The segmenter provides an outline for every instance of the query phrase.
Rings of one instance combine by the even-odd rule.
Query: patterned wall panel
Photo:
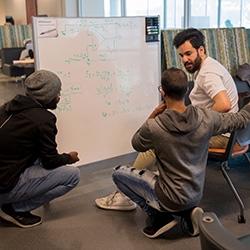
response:
[[[249,52],[250,54],[250,29],[246,29],[247,36],[248,38]]]
[[[0,26],[0,50],[1,48],[18,47],[23,47],[23,40],[27,38],[31,38],[32,40],[32,29],[31,25],[15,25],[9,26],[3,25],[5,26]]]

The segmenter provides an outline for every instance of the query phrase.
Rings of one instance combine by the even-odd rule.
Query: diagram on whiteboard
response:
[[[107,22],[99,24],[95,23],[79,22],[75,24],[65,24],[64,28],[61,32],[63,36],[67,37],[76,36],[80,34],[85,35],[85,40],[87,36],[88,41],[88,45],[83,51],[78,54],[74,54],[71,58],[66,59],[66,62],[71,63],[75,61],[84,61],[89,64],[95,61],[99,61],[116,60],[117,56],[117,44],[122,37],[122,36],[118,34],[118,30],[117,29],[121,28],[121,24],[114,22]],[[139,28],[135,25],[127,24],[122,24],[128,26],[132,30]]]

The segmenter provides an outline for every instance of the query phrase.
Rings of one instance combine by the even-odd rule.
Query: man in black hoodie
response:
[[[78,183],[80,179],[80,174],[79,169],[73,166],[65,166],[68,164],[72,164],[79,161],[78,153],[74,151],[67,153],[59,154],[57,150],[56,137],[57,132],[55,115],[47,109],[56,109],[58,103],[60,99],[61,82],[57,75],[47,70],[38,70],[27,78],[25,82],[25,95],[18,95],[13,99],[3,105],[0,109],[0,208],[0,216],[4,219],[13,223],[23,228],[32,227],[40,224],[42,221],[41,217],[31,214],[30,211],[35,209],[68,192],[74,188]]]

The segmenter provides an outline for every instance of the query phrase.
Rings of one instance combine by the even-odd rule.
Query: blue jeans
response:
[[[28,212],[37,208],[51,201],[52,200],[65,194],[74,188],[79,183],[80,179],[80,173],[79,169],[73,166],[62,166],[51,170],[47,170],[43,168],[38,160],[35,164],[26,169],[21,175],[18,182],[12,190],[7,193],[0,194],[0,206],[5,203],[11,203],[13,208],[17,212]]]
[[[155,183],[158,177],[158,176],[149,170],[145,169],[141,170],[128,166],[118,166],[113,169],[112,177],[114,182],[117,186],[119,190],[140,206],[148,215],[152,215],[163,211],[156,196],[155,191]]]

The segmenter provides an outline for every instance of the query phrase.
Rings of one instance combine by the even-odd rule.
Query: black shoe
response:
[[[181,224],[183,231],[187,232],[190,236],[195,237],[199,235],[199,227],[198,222],[199,218],[203,212],[204,212],[202,208],[198,207],[196,207],[192,210],[191,215],[185,218],[183,216]]]
[[[5,220],[13,223],[20,227],[24,228],[28,228],[36,226],[42,223],[42,221],[41,217],[34,215],[33,215],[29,212],[15,212],[13,209],[11,204],[3,204],[0,211],[0,217],[1,217]]]
[[[158,213],[155,215],[150,216],[151,222],[149,226],[148,226],[143,229],[143,234],[149,238],[155,238],[169,230],[175,226],[178,222],[173,216],[168,214],[169,213]]]

